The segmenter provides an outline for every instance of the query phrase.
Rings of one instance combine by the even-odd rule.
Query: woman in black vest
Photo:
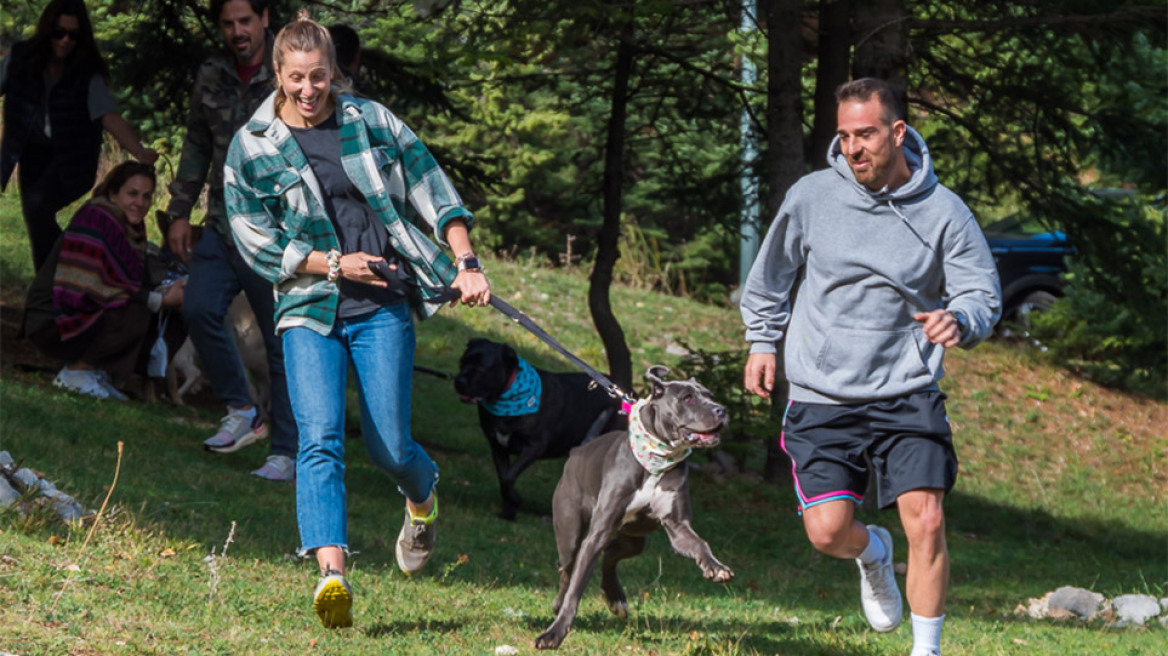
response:
[[[122,147],[139,160],[152,165],[158,153],[143,146],[118,110],[107,86],[108,68],[94,40],[92,26],[83,0],[52,0],[41,13],[33,38],[14,44],[9,56],[0,67],[0,94],[5,96],[3,141],[0,145],[0,190],[5,188],[18,161],[21,165],[20,186],[23,213],[32,250],[34,269],[39,270],[62,232],[56,220],[57,212],[84,195],[95,183],[103,129],[109,132]]]

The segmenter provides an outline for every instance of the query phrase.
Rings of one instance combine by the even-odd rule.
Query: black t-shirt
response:
[[[339,128],[334,114],[316,126],[308,128],[289,127],[318,180],[326,212],[337,233],[342,255],[359,251],[392,259],[394,254],[390,244],[387,230],[376,215],[361,192],[345,173],[341,160]],[[338,318],[347,319],[370,313],[381,307],[406,300],[401,288],[385,289],[352,281],[342,278],[339,282],[340,295],[338,309]]]

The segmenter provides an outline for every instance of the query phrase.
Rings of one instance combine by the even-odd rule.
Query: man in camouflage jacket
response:
[[[234,341],[234,328],[226,322],[228,307],[241,290],[246,294],[264,338],[270,377],[270,419],[271,451],[266,463],[252,474],[272,480],[292,480],[297,446],[297,434],[286,387],[281,339],[275,335],[272,284],[254,273],[239,256],[231,237],[224,204],[223,167],[232,137],[274,88],[271,56],[273,38],[268,29],[268,0],[212,0],[210,8],[230,53],[216,54],[205,61],[198,70],[189,110],[184,145],[175,179],[169,188],[172,198],[166,211],[160,214],[160,227],[172,252],[189,264],[190,274],[186,285],[183,315],[207,376],[220,400],[229,408],[218,433],[203,443],[209,451],[231,453],[267,436],[269,431],[253,402],[247,377]],[[209,186],[204,229],[197,241],[192,236],[190,215],[206,182]]]

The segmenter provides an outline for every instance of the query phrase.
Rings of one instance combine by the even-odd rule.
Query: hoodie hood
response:
[[[890,191],[873,192],[857,181],[840,148],[840,138],[836,136],[829,147],[828,160],[833,170],[850,183],[857,192],[878,202],[897,201],[905,201],[929,192],[937,185],[937,180],[928,148],[922,136],[910,126],[906,126],[907,130],[902,148],[911,174],[909,181],[903,185]]]

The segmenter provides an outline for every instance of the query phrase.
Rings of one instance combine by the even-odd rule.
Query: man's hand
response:
[[[772,353],[751,353],[744,369],[744,385],[747,391],[765,399],[769,398],[774,387],[776,370],[776,355]]]
[[[940,345],[946,348],[956,347],[961,341],[960,327],[953,314],[943,309],[938,309],[927,313],[918,313],[913,316],[914,320],[923,323],[923,331],[926,337],[931,343]]]
[[[184,298],[185,286],[185,279],[180,279],[169,285],[164,293],[161,304],[165,308],[170,308],[181,307]]]
[[[189,264],[192,240],[192,233],[189,219],[183,218],[175,218],[168,229],[167,236],[167,243],[172,253],[183,262]]]

